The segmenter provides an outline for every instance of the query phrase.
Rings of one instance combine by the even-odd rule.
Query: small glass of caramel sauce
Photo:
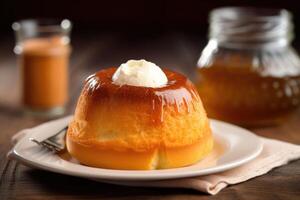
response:
[[[291,15],[287,10],[260,9],[236,7],[225,7],[213,10],[210,15],[210,26],[209,41],[207,45],[204,49],[198,61],[197,72],[197,85],[200,95],[209,117],[215,118],[246,126],[261,126],[278,124],[288,117],[300,105],[300,60],[296,52],[290,45],[293,35],[293,25],[291,21]]]
[[[70,21],[65,19],[61,21],[49,20],[24,20],[13,23],[12,27],[15,32],[16,38],[16,44],[14,51],[18,56],[18,61],[20,66],[22,87],[22,102],[27,113],[50,117],[60,115],[64,113],[64,108],[68,98],[68,72],[69,58],[71,50],[70,43],[70,33],[72,25]]]

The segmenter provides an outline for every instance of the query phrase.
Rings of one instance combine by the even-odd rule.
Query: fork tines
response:
[[[40,142],[33,138],[30,138],[30,140],[41,146],[42,146],[56,153],[62,151],[64,148],[55,143],[54,143],[49,140],[48,139]]]
[[[65,146],[64,139],[63,140],[66,131],[68,127],[65,127],[54,135],[41,141],[39,141],[34,138],[30,138],[31,141],[50,150],[54,152],[55,153],[57,153],[63,150],[64,150]]]

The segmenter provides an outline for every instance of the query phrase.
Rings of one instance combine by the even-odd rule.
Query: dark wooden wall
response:
[[[210,10],[216,7],[225,6],[248,6],[278,8],[285,8],[291,10],[294,14],[294,20],[296,25],[300,24],[300,2],[293,0],[209,0],[207,1],[195,0],[127,0],[48,0],[0,0],[0,25],[1,35],[10,32],[10,24],[16,20],[26,18],[69,18],[76,24],[75,29],[76,32],[87,32],[99,30],[132,31],[134,32],[151,30],[164,31],[171,29],[177,29],[179,30],[197,32],[204,35],[207,31],[207,17]],[[138,29],[132,30],[133,27],[138,27]]]

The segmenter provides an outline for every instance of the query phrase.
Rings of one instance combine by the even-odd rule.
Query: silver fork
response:
[[[30,138],[31,141],[34,142],[39,145],[46,148],[55,153],[58,153],[65,149],[65,144],[64,137],[66,132],[68,128],[68,126],[59,131],[54,135],[47,138],[41,141],[39,141],[34,138]]]

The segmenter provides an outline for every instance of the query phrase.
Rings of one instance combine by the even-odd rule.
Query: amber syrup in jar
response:
[[[209,117],[227,121],[244,126],[271,125],[277,124],[283,121],[292,113],[296,110],[300,103],[300,61],[297,54],[289,44],[292,38],[292,34],[291,15],[285,10],[277,10],[227,7],[218,9],[212,11],[210,17],[210,39],[201,56],[198,62],[197,73],[197,85],[199,93]]]

